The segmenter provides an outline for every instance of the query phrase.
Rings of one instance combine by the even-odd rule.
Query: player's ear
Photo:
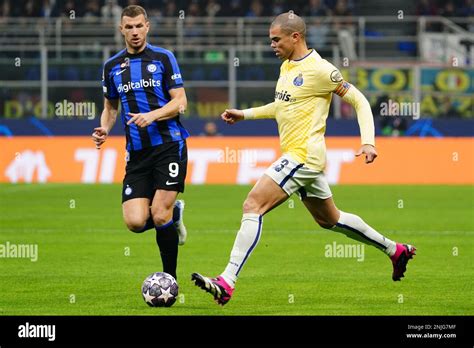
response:
[[[295,44],[301,36],[300,33],[296,32],[294,32],[291,34],[292,40]]]
[[[146,20],[145,25],[146,29],[146,33],[148,33],[150,29],[150,24],[149,20]]]

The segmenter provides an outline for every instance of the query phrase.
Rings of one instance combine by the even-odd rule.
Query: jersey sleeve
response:
[[[349,84],[351,87],[349,91],[343,95],[342,100],[352,105],[356,111],[361,135],[361,144],[369,144],[375,146],[375,131],[373,115],[371,109],[370,104],[363,94],[359,91],[356,87]]]
[[[110,65],[106,64],[105,63],[103,70],[102,82],[103,92],[104,97],[108,99],[117,99],[119,98],[119,94],[114,83],[113,82],[110,75],[111,73],[111,69]]]
[[[361,143],[366,144],[375,145],[375,136],[373,116],[370,105],[364,95],[354,86],[344,80],[341,73],[335,66],[324,60],[324,65],[316,81],[317,81],[316,94],[321,95],[330,93],[334,93],[340,97],[346,102],[352,105],[356,111],[361,134]]]
[[[166,58],[163,63],[164,63],[165,70],[163,78],[166,87],[168,91],[175,88],[183,87],[183,81],[180,70],[179,66],[175,57],[171,51],[166,54]]]
[[[335,66],[328,62],[325,62],[324,67],[318,76],[317,81],[316,94],[321,95],[327,94],[333,92],[342,98],[346,94],[349,89],[351,85],[344,80],[341,73]]]
[[[273,119],[275,118],[276,106],[275,102],[273,102],[262,106],[243,110],[245,120],[246,119]]]

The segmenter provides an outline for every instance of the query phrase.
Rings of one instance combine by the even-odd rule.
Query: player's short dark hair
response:
[[[290,11],[290,12],[279,14],[274,20],[271,25],[271,27],[280,26],[282,31],[286,34],[290,35],[294,32],[298,32],[304,39],[306,36],[306,26],[304,21],[301,17]]]
[[[144,15],[146,21],[147,20],[148,20],[147,14],[145,9],[142,7],[138,5],[129,5],[123,9],[121,16],[121,20],[124,16],[131,17],[136,17],[140,15]]]

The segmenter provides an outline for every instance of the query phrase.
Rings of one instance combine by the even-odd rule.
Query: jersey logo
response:
[[[167,186],[172,185],[178,184],[178,182],[169,182],[167,179],[166,184]]]
[[[298,87],[302,86],[304,82],[302,75],[302,73],[298,73],[300,74],[293,80],[293,84]]]
[[[330,77],[331,81],[337,83],[335,82],[340,82],[344,79],[338,70],[333,70],[330,75]]]
[[[295,98],[291,98],[291,94],[288,94],[288,90],[287,92],[286,90],[282,92],[278,91],[275,92],[275,99],[277,99],[286,102],[293,102],[297,100]]]
[[[147,70],[151,73],[153,73],[157,70],[157,66],[154,64],[148,64],[147,66]]]
[[[124,190],[125,195],[130,195],[132,192],[132,188],[128,185],[127,184],[125,191]]]
[[[122,69],[121,71],[116,72],[115,76],[116,75],[117,76],[123,73],[126,69]]]
[[[127,93],[131,90],[147,88],[152,87],[159,87],[161,86],[161,82],[160,80],[156,80],[150,78],[150,79],[146,80],[142,79],[136,82],[130,81],[125,84],[120,83],[118,87],[117,86],[117,91],[120,93],[125,92],[123,93]]]

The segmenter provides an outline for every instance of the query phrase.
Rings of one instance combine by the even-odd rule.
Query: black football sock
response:
[[[177,266],[178,248],[178,244],[179,238],[176,229],[172,220],[165,225],[159,226],[155,226],[156,232],[156,240],[159,248],[163,266],[163,272],[167,273],[171,275],[177,280],[176,270]]]
[[[175,205],[173,209],[173,215],[172,219],[174,223],[178,221],[179,220],[180,212],[180,211],[177,205]]]

